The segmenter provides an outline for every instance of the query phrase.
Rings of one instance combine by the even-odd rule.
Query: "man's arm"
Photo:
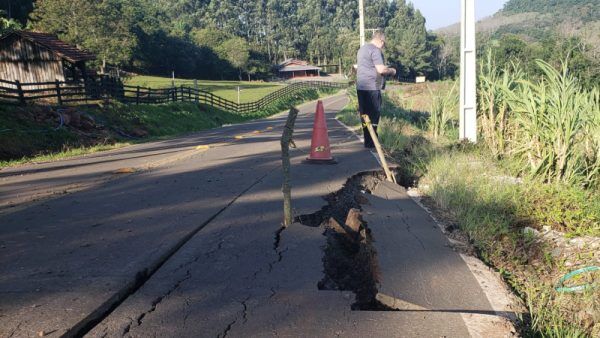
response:
[[[382,65],[375,65],[377,72],[382,75],[390,75],[392,76],[396,74],[396,70],[395,69],[390,67],[385,67],[387,66],[380,64]]]

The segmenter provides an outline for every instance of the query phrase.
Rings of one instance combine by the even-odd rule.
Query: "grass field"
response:
[[[237,102],[237,87],[239,86],[241,90],[240,95],[240,103],[253,102],[283,87],[283,85],[274,83],[262,82],[232,81],[220,81],[198,80],[198,84],[199,88],[234,102]],[[134,76],[125,81],[125,85],[155,88],[166,88],[172,86],[172,79],[166,77],[144,76]],[[175,79],[175,85],[179,86],[183,85],[193,87],[194,85],[194,80],[184,79]]]

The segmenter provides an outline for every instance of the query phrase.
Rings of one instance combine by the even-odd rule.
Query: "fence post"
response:
[[[136,91],[136,105],[139,105],[140,101],[140,86],[137,86]]]
[[[56,87],[57,101],[59,106],[61,106],[63,104],[62,100],[60,87],[60,83],[58,79],[56,79],[55,82]]]
[[[172,87],[171,89],[172,93],[172,102],[176,102],[176,98],[177,94],[176,87]]]
[[[19,99],[19,103],[23,105],[25,104],[25,100],[24,93],[22,87],[22,86],[19,80],[15,80],[15,82],[18,94]]]
[[[198,83],[197,79],[194,79],[195,98],[196,103],[198,103],[199,100]]]

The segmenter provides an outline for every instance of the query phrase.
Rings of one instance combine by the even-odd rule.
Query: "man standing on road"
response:
[[[373,127],[376,132],[380,116],[380,111],[382,103],[381,91],[383,84],[383,76],[387,75],[392,76],[396,74],[395,68],[386,67],[384,63],[382,50],[385,45],[385,37],[384,33],[380,31],[376,31],[373,35],[372,40],[361,47],[357,54],[357,93],[360,115],[367,114],[372,122]],[[373,148],[374,144],[366,126],[363,126],[364,144],[366,148]]]

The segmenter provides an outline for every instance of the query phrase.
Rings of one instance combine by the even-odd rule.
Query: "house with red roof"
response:
[[[288,79],[290,78],[307,77],[311,77],[320,76],[321,68],[314,66],[308,64],[308,62],[296,59],[288,59],[283,62],[279,64],[278,71],[279,77]]]

